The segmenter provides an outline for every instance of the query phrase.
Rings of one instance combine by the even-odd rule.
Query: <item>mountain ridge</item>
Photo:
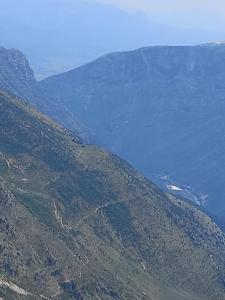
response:
[[[44,113],[50,116],[55,120],[63,125],[75,133],[88,141],[89,139],[87,130],[78,120],[75,116],[56,100],[46,95],[39,87],[33,71],[30,66],[28,61],[25,56],[22,52],[16,49],[7,49],[3,47],[0,47],[0,89],[4,90],[17,96],[28,101],[28,102],[32,104],[38,109]]]
[[[7,2],[2,2],[2,8],[0,14],[0,28],[1,42],[8,48],[12,47],[20,49],[24,52],[29,59],[38,79],[67,70],[73,66],[75,67],[92,60],[105,53],[120,50],[125,50],[134,49],[141,46],[160,44],[160,45],[193,44],[204,42],[215,39],[217,40],[225,38],[223,33],[213,33],[202,30],[192,30],[180,28],[175,28],[171,26],[161,24],[157,24],[144,15],[140,13],[132,15],[120,9],[92,1],[84,1],[80,0],[72,1],[58,1],[56,6],[51,0],[39,0],[39,4],[32,3],[28,0],[23,0],[20,4],[15,0],[10,0]],[[82,33],[78,30],[82,27]]]
[[[219,215],[223,215],[224,209],[223,196],[224,192],[223,183],[225,176],[221,162],[225,160],[223,152],[224,142],[223,136],[218,129],[222,132],[225,127],[223,119],[224,105],[224,91],[223,78],[225,74],[225,67],[224,63],[225,49],[223,45],[208,46],[200,45],[201,46],[153,47],[142,48],[135,51],[110,54],[84,66],[46,79],[39,83],[42,89],[58,99],[70,110],[76,112],[76,116],[98,137],[99,142],[127,160],[147,176],[153,179],[154,175],[169,176],[180,184],[193,187],[201,195],[198,200],[209,210]]]

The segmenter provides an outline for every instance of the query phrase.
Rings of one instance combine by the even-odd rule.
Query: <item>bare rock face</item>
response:
[[[1,68],[5,66],[5,67],[10,68],[17,78],[22,80],[29,81],[33,83],[36,81],[34,75],[33,71],[30,66],[24,54],[18,50],[16,49],[11,49],[7,50],[1,46],[0,51],[0,64]]]
[[[61,105],[59,101],[50,97],[52,96],[47,96],[38,85],[32,69],[29,64],[24,54],[16,49],[6,49],[0,46],[0,89],[11,93],[19,97],[24,99],[28,102],[35,106],[42,112],[52,117],[53,119],[72,131],[79,136],[89,142],[89,134],[87,130],[71,111],[65,107]]]
[[[2,47],[0,49],[0,88],[11,92],[21,97],[25,97],[29,96],[30,92],[28,94],[29,89],[35,87],[36,81],[32,69],[31,69],[27,60],[23,53],[15,49],[10,49],[8,50]]]
[[[0,206],[1,208],[13,205],[14,202],[15,204],[15,197],[13,193],[8,189],[4,181],[0,178]]]

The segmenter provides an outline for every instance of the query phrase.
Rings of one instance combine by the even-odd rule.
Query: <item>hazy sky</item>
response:
[[[131,50],[142,47],[157,45],[192,45],[225,40],[225,0],[0,0],[0,27],[1,45],[7,48],[16,48],[22,50],[30,60],[36,74],[39,78],[64,71],[83,64],[109,52]]]
[[[97,2],[114,5],[124,9],[128,11],[135,12],[140,11],[146,14],[154,21],[161,23],[190,28],[200,28],[210,30],[224,31],[225,21],[225,0],[90,0]]]
[[[100,2],[107,4],[112,4],[132,10],[142,10],[146,12],[158,12],[191,11],[196,10],[207,11],[212,12],[212,11],[220,13],[223,8],[223,13],[225,16],[225,1],[223,0],[182,0],[144,0],[94,0]]]
[[[147,14],[160,13],[177,13],[175,12],[184,13],[188,13],[196,11],[203,13],[217,14],[225,19],[225,0],[81,0],[84,2],[97,2],[105,4],[113,5],[124,9],[128,11],[142,11]],[[45,1],[57,5],[61,2],[66,6],[76,5],[77,2],[80,2],[80,0],[47,0]],[[40,2],[37,0],[30,0],[30,6],[38,4]],[[4,6],[4,2],[16,2],[12,0],[0,0],[0,4]],[[25,2],[27,0],[20,0],[17,4]]]

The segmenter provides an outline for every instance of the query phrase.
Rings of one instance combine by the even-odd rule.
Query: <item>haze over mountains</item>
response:
[[[225,127],[225,92],[224,87],[225,65],[225,47],[223,43],[188,47],[150,47],[131,52],[114,53],[103,57],[91,63],[66,73],[51,77],[41,82],[40,86],[47,93],[62,103],[71,111],[99,138],[99,142],[126,159],[148,176],[161,175],[168,175],[180,184],[191,186],[200,193],[199,198],[206,208],[218,214],[223,215],[225,210],[224,193],[225,172],[223,167],[225,159],[225,141],[224,137]]]
[[[24,0],[19,1],[15,0],[0,0],[0,28],[1,44],[8,48],[15,48],[19,49],[25,53],[29,59],[38,79],[53,74],[65,71],[94,59],[103,54],[115,51],[124,50],[132,50],[143,46],[156,45],[182,45],[197,44],[213,40],[219,40],[224,39],[224,33],[205,32],[196,28],[190,29],[173,28],[167,25],[162,25],[154,24],[148,17],[141,13],[132,15],[115,7],[81,0],[40,0],[36,1]]]
[[[0,36],[4,47],[0,47],[0,300],[225,300],[225,81],[225,29],[225,2],[161,0],[0,0]]]
[[[224,153],[224,87],[223,83],[224,73],[224,43],[189,47],[153,47],[141,49],[133,52],[117,53],[105,56],[89,64],[69,72],[49,78],[39,83],[31,76],[32,80],[26,80],[26,74],[32,74],[27,62],[23,65],[27,67],[22,69],[23,76],[18,74],[18,65],[23,56],[17,51],[2,49],[2,59],[12,52],[16,52],[15,58],[21,57],[18,61],[9,59],[0,67],[1,88],[24,98],[74,132],[82,136],[87,140],[103,145],[126,159],[147,176],[163,186],[171,182],[178,186],[186,192],[181,195],[200,203],[207,209],[220,216],[224,216],[224,200],[223,202],[225,173],[223,169]]]

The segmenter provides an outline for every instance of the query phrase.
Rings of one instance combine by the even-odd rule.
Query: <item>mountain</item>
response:
[[[180,28],[172,28],[167,25],[156,24],[143,14],[131,14],[112,6],[100,4],[95,1],[73,0],[41,0],[37,1],[23,0],[19,1],[15,0],[0,0],[0,30],[1,42],[5,47],[21,49],[27,56],[38,79],[71,69],[71,66],[78,66],[97,58],[99,56],[113,51],[124,50],[131,50],[141,46],[152,45],[186,45],[207,42],[214,39],[217,40],[224,39],[224,33],[208,32],[196,29],[188,30]],[[200,15],[198,12],[198,19]]]
[[[81,143],[80,139],[52,121],[21,100],[4,92],[0,92],[0,272],[0,297],[4,299],[92,299],[113,300],[117,299],[170,300],[225,300],[225,273],[224,269],[225,259],[225,236],[214,222],[197,208],[172,196],[167,196],[154,185],[139,174],[129,165],[118,157],[98,147]]]
[[[75,116],[64,107],[56,100],[46,96],[40,89],[34,75],[33,71],[30,66],[28,61],[23,53],[16,49],[6,49],[0,46],[0,89],[11,92],[19,97],[25,99],[37,107],[39,110],[48,115],[68,128],[77,134],[88,140],[88,132],[83,126],[75,117]]]
[[[192,188],[198,195],[197,200],[209,210],[219,215],[225,215],[224,189],[225,175],[224,167],[225,157],[225,141],[223,132],[225,131],[225,91],[224,87],[225,67],[225,48],[224,43],[211,44],[189,47],[152,47],[140,49],[135,51],[110,54],[74,70],[48,78],[40,83],[41,88],[48,94],[60,100],[66,108],[75,113],[79,120],[93,132],[99,139],[100,143],[104,145],[127,160],[147,176],[153,179],[156,175],[162,178],[170,178],[189,192]]]
[[[22,95],[20,97],[31,98],[40,97],[40,94],[37,92],[38,88],[36,80],[27,60],[23,53],[15,49],[6,49],[0,46],[0,89],[6,89],[11,90],[13,93]]]

